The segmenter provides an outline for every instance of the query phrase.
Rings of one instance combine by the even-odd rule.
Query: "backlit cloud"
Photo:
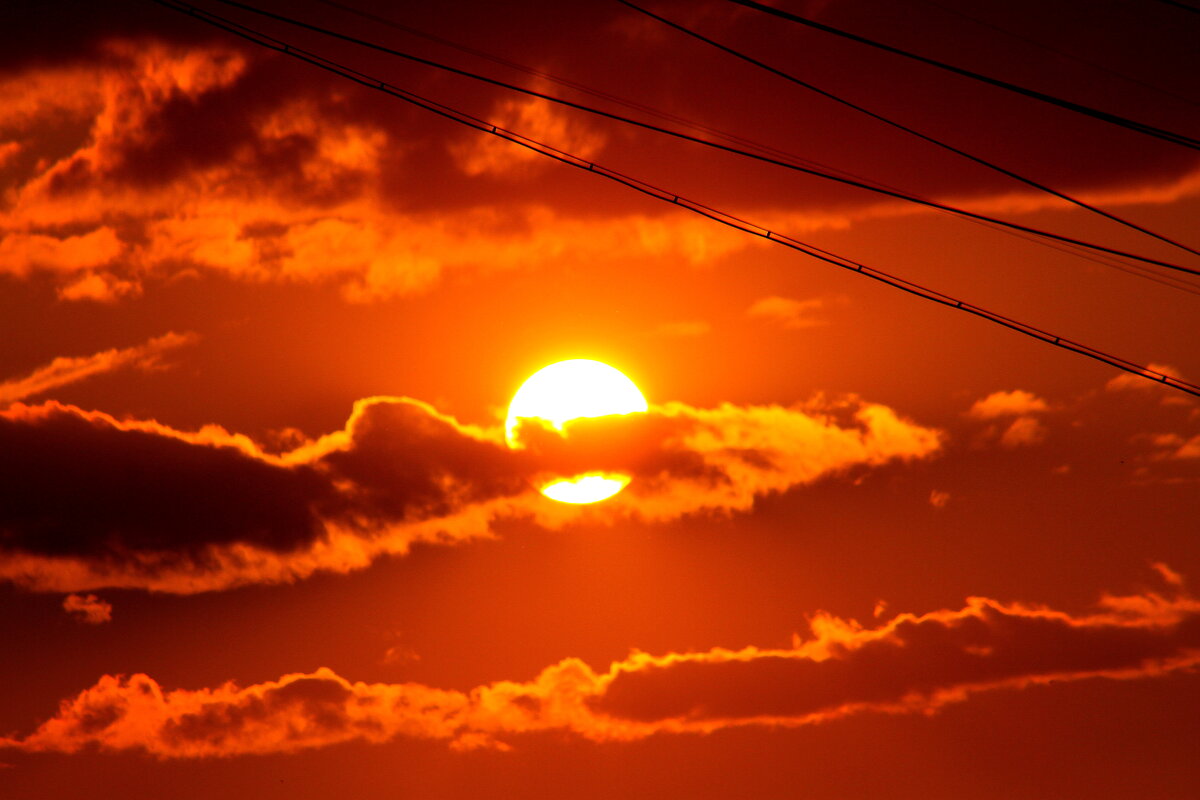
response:
[[[89,356],[77,357],[60,357],[24,376],[10,379],[0,383],[0,404],[32,397],[95,375],[129,367],[141,369],[152,369],[160,365],[162,356],[167,351],[194,342],[197,337],[192,333],[179,334],[170,332],[140,345],[128,348],[104,350]]]
[[[906,420],[887,407],[851,398],[817,401],[801,407],[727,405],[705,410],[674,403],[637,415],[580,420],[568,425],[566,437],[526,424],[528,448],[514,451],[505,446],[501,426],[486,429],[460,423],[412,399],[378,397],[358,401],[345,428],[277,455],[247,437],[213,426],[182,432],[153,421],[126,420],[53,402],[37,405],[15,404],[0,413],[0,483],[12,499],[0,509],[0,577],[37,590],[80,591],[112,586],[188,593],[249,583],[290,581],[318,570],[348,571],[385,554],[403,554],[416,541],[458,541],[491,534],[492,521],[517,514],[556,527],[582,519],[605,523],[629,516],[664,520],[695,513],[749,510],[757,499],[845,471],[935,455],[940,447],[941,433]],[[555,503],[533,489],[542,479],[591,471],[619,471],[633,475],[633,484],[617,498],[592,509]]]
[[[74,752],[93,745],[104,751],[141,751],[166,759],[291,752],[351,741],[382,742],[400,738],[439,739],[461,749],[482,746],[510,747],[514,734],[561,730],[594,741],[634,740],[665,733],[707,733],[740,726],[789,727],[820,724],[863,713],[929,713],[978,693],[1081,680],[1153,678],[1200,665],[1200,603],[1189,597],[1147,593],[1129,596],[1105,596],[1095,613],[1078,615],[1036,606],[971,597],[962,608],[896,616],[870,628],[820,612],[809,619],[810,632],[785,649],[750,647],[658,655],[636,652],[602,672],[573,657],[548,667],[529,682],[499,681],[464,691],[441,690],[423,685],[352,682],[325,668],[244,687],[229,683],[212,689],[166,690],[148,675],[104,676],[95,685],[62,703],[57,714],[24,738],[0,739],[0,746],[28,751]]]
[[[602,148],[607,137],[589,128],[583,121],[569,116],[571,112],[533,96],[503,101],[488,117],[489,122],[545,145],[567,152],[582,159],[590,159]],[[449,148],[460,169],[469,176],[487,175],[506,176],[529,174],[552,166],[553,161],[526,148],[505,140],[464,130],[461,139]]]
[[[747,311],[749,316],[768,320],[788,329],[800,329],[817,327],[827,323],[814,315],[826,305],[821,298],[798,300],[776,296],[761,298],[751,305]]]
[[[1141,390],[1148,390],[1153,386],[1152,382],[1131,373],[1123,372],[1106,382],[1105,388],[1110,391]],[[1164,364],[1150,363],[1147,369],[1182,380],[1183,376],[1179,370],[1169,365]]]
[[[1017,416],[1047,411],[1049,406],[1046,401],[1029,392],[1021,390],[995,392],[980,400],[976,401],[968,412],[968,416],[976,419],[989,420],[1009,416]]]
[[[102,624],[112,620],[112,605],[93,594],[82,595],[70,594],[64,600],[62,606],[65,611],[79,622],[90,624]]]

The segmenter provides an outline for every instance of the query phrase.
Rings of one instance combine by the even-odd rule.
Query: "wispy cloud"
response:
[[[93,376],[125,368],[151,369],[160,365],[163,354],[170,350],[195,342],[198,337],[191,333],[180,334],[169,332],[143,344],[128,348],[104,350],[88,356],[74,357],[60,357],[24,376],[8,379],[0,384],[0,404],[13,402],[43,394],[54,389],[81,381]]]
[[[800,300],[776,296],[770,296],[758,300],[747,309],[747,314],[752,317],[768,320],[788,329],[796,330],[817,327],[828,323],[815,315],[825,307],[825,301],[819,298]]]

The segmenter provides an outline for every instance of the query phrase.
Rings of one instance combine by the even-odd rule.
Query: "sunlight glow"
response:
[[[523,445],[516,436],[519,420],[532,418],[546,422],[555,430],[562,432],[567,421],[580,418],[644,412],[648,410],[647,402],[634,383],[620,371],[604,363],[586,359],[574,359],[556,363],[539,370],[522,385],[511,402],[505,426],[506,440],[510,447],[520,449]],[[630,476],[617,473],[587,473],[567,479],[556,480],[538,488],[545,496],[561,502],[581,504],[597,502],[613,496],[630,483]]]

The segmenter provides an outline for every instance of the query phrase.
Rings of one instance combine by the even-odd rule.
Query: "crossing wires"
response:
[[[474,130],[506,140],[543,156],[625,186],[642,194],[702,216],[726,226],[882,283],[929,301],[970,314],[1037,340],[1078,354],[1193,396],[1200,397],[1200,386],[1028,324],[804,242],[589,160],[401,88],[337,62],[179,0],[151,0],[159,5],[192,17],[258,45],[304,62],[362,86],[378,91]]]
[[[751,0],[727,0],[733,3],[804,26],[881,50],[1042,102],[1194,150],[1200,150],[1200,139],[1154,126],[1035,90],[978,73],[941,61],[864,37],[808,18]]]
[[[976,155],[875,112],[753,57],[741,51],[710,38],[682,24],[655,13],[628,0],[617,0],[622,4],[659,22],[763,70],[894,128],[1022,183],[1041,192],[1051,195],[1114,222],[1194,255],[1200,256],[1200,251],[1084,201]]]
[[[710,140],[513,84],[419,56],[234,0],[215,0],[222,4],[356,45],[399,57],[409,61],[587,113],[703,146],[885,196],[1047,239],[1200,277],[1200,270],[1161,259],[1150,257],[994,217],[853,178],[737,147]],[[223,19],[210,12],[202,12],[214,19]],[[197,7],[181,2],[182,6],[200,11]]]

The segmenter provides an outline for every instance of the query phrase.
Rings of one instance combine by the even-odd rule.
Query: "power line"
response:
[[[1046,185],[907,126],[816,86],[727,45],[723,44],[679,23],[645,9],[628,0],[617,0],[622,4],[683,33],[777,76],[913,136],[974,162],[1038,190],[1059,198],[1112,221],[1192,254],[1200,257],[1200,251]]]
[[[935,0],[918,0],[926,5],[989,29],[1037,48],[1083,65],[1095,70],[1136,85],[1194,107],[1200,107],[1199,103],[1180,94],[1138,79],[1124,73],[1066,51],[1054,47],[1040,41],[971,15]],[[320,0],[325,3],[331,0]]]
[[[915,137],[1015,180],[1073,204],[1112,221],[1195,255],[1200,255],[1200,251],[1143,227],[1136,223],[1050,187],[1039,182],[947,143],[879,114],[803,80],[702,34],[626,0],[617,0],[621,4],[629,7],[674,29],[777,76],[863,114]]]
[[[156,3],[269,49],[285,54],[368,88],[376,90],[464,126],[495,136],[562,163],[607,179],[654,198],[833,265],[840,267],[933,302],[977,316],[1027,336],[1090,358],[1196,397],[1200,397],[1200,386],[1013,319],[808,244],[619,172],[500,127],[474,116],[400,88],[325,58],[177,0],[151,0]]]
[[[880,182],[871,180],[854,172],[840,169],[818,161],[803,158],[793,153],[740,136],[727,131],[702,124],[681,116],[582,84],[502,57],[443,38],[398,22],[394,20],[332,0],[316,0],[324,5],[339,9],[361,17],[485,60],[522,72],[529,75],[602,100],[661,119],[673,122],[727,141],[734,142],[762,153],[768,153],[789,159],[795,163],[812,165],[832,173],[847,176],[879,186],[899,191],[896,187]]]
[[[704,139],[688,134],[568,100],[458,68],[262,9],[234,0],[215,0],[220,3],[288,24],[464,77],[605,118],[711,148],[912,203],[1051,239],[1173,270],[1199,276],[1200,271],[1168,261],[1148,257],[978,213],[859,180],[800,165],[762,154]],[[180,4],[230,24],[238,24],[179,0]]]
[[[834,173],[898,191],[897,187],[871,180],[853,172],[843,170],[719,129],[713,128],[651,106],[629,100],[547,72],[414,28],[390,18],[362,10],[335,0],[316,0],[322,4],[427,40],[472,56],[486,60],[600,99],[662,119],[671,121],[756,150],[789,159],[796,163],[812,165]],[[1094,254],[1083,248],[1059,243],[976,220],[967,220],[999,233],[1016,237],[1032,244],[1048,248],[1178,290],[1200,295],[1200,286],[1183,277],[1160,273],[1152,267],[1136,262],[1127,262],[1105,254]]]
[[[730,2],[818,30],[916,61],[1062,108],[1195,150],[1200,150],[1200,139],[1181,134],[1087,106],[1025,87],[994,78],[873,40],[788,12],[750,0],[728,0]]]
[[[1200,14],[1200,8],[1188,4],[1177,0],[1159,0],[1159,2],[1184,10],[1194,13]]]

